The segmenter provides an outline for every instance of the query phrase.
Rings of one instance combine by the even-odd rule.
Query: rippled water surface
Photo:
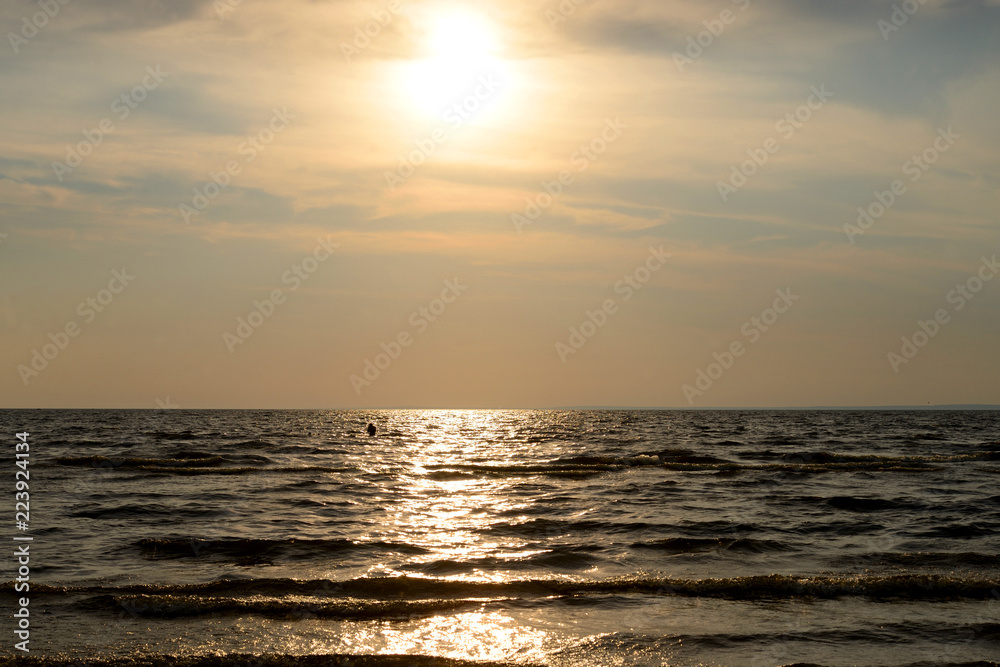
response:
[[[1000,420],[996,412],[352,411],[1,411],[9,441],[19,429],[31,432],[32,655],[41,657],[220,656],[223,664],[264,664],[255,656],[275,656],[281,664],[312,654],[406,655],[545,665],[609,665],[956,664],[1000,657]],[[2,491],[11,498],[14,475],[4,475]],[[372,439],[363,430],[370,419],[381,429]],[[8,555],[5,581],[13,579],[14,564]],[[13,608],[10,583],[0,599]],[[0,655],[14,653],[6,640]]]

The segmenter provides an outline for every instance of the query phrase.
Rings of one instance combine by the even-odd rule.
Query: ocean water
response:
[[[30,653],[36,664],[68,664],[85,657],[106,665],[128,658],[135,664],[174,664],[169,657],[205,658],[218,665],[316,664],[399,665],[457,664],[442,659],[533,665],[948,665],[1000,660],[1000,414],[995,412],[739,411],[5,411],[0,412],[9,446],[0,489],[8,500],[0,603],[4,608],[0,664],[16,664],[14,621],[15,536],[30,536]],[[14,433],[30,432],[30,528],[14,529]],[[382,656],[337,661],[303,656]],[[380,427],[376,438],[363,433],[368,420]]]

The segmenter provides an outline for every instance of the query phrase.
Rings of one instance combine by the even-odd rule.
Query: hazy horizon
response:
[[[77,407],[42,408],[0,408],[0,411],[47,410],[62,411],[110,411],[123,410],[152,411],[175,410],[202,411],[244,411],[365,412],[413,411],[418,412],[501,412],[596,411],[600,412],[633,411],[770,411],[778,412],[811,411],[951,411],[1000,411],[1000,405],[972,404],[911,406],[902,405],[891,406],[773,406],[751,407],[742,406],[722,407],[621,406],[600,406],[480,407],[452,408],[425,406],[364,406],[347,408],[337,407],[309,407],[287,408],[252,407],[225,408],[213,407],[184,408],[171,402],[162,401],[162,405],[151,408],[99,408]]]
[[[832,2],[817,0],[435,2],[431,0],[315,1],[224,0],[130,1],[15,0],[0,7],[0,80],[8,94],[0,101],[0,335],[3,373],[0,406],[8,408],[248,408],[529,405],[639,405],[666,409],[1000,404],[1000,279],[997,191],[1000,184],[1000,0]]]

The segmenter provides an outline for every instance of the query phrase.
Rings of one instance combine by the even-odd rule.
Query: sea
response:
[[[0,664],[9,665],[467,665],[571,666],[996,665],[1000,657],[1000,415],[997,411],[313,410],[3,410],[0,415],[5,441],[0,487],[4,500]],[[31,516],[15,521],[15,481],[27,481]],[[28,457],[16,458],[17,433],[27,433]],[[28,644],[18,648],[18,630],[27,624]]]

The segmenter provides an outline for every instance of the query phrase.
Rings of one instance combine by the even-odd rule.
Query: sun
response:
[[[441,58],[459,60],[468,58],[477,59],[486,58],[500,50],[491,24],[482,16],[468,11],[452,11],[434,18],[427,37],[427,49],[431,55]]]
[[[418,35],[420,55],[403,70],[404,86],[414,107],[425,114],[440,116],[455,104],[462,104],[472,97],[477,108],[488,107],[498,88],[502,87],[507,69],[502,58],[502,47],[495,28],[488,18],[473,11],[452,9],[428,15]]]

